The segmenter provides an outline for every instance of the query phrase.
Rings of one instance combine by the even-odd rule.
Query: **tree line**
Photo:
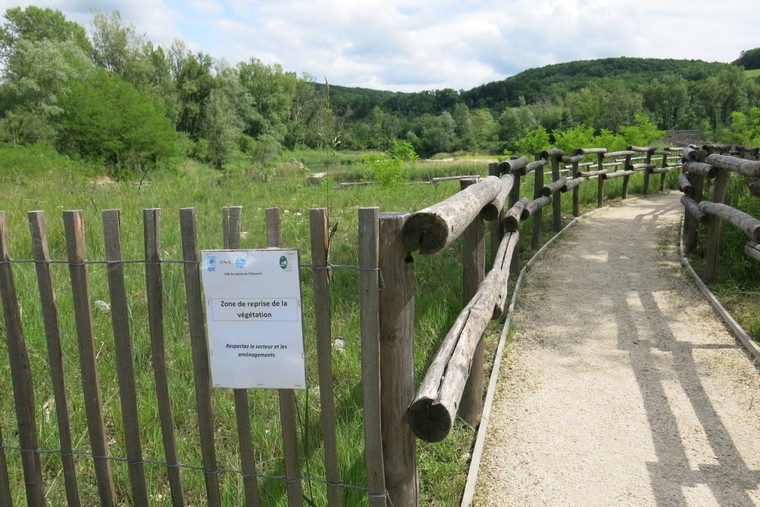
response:
[[[221,169],[233,158],[245,157],[253,163],[268,164],[285,149],[387,150],[401,140],[423,156],[460,151],[474,151],[501,154],[520,151],[544,131],[551,143],[567,131],[617,135],[632,125],[654,133],[661,129],[700,129],[713,140],[735,137],[752,139],[760,128],[760,85],[737,65],[693,61],[620,58],[550,65],[466,91],[450,89],[405,93],[336,86],[285,70],[279,65],[268,65],[255,58],[234,64],[192,50],[179,39],[166,48],[156,45],[118,14],[93,11],[90,32],[55,9],[32,6],[6,9],[0,33],[0,142],[16,144],[46,143],[71,156],[103,163],[116,172],[147,171],[187,155]],[[741,54],[747,62],[758,53],[754,50]]]

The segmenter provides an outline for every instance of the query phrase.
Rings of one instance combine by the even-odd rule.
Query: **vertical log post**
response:
[[[552,196],[553,216],[552,224],[554,232],[559,232],[561,229],[561,191],[556,191]],[[560,162],[564,152],[558,149],[553,149],[548,152],[550,158],[552,177],[552,181],[555,182],[560,179]]]
[[[573,187],[572,191],[573,205],[572,203],[573,211],[573,217],[580,217],[580,185],[576,185],[578,186]],[[571,170],[573,177],[577,177],[577,175],[579,168],[579,157],[572,157],[572,166]]]
[[[705,257],[705,274],[704,279],[705,283],[710,283],[716,280],[719,267],[720,243],[720,233],[722,221],[718,216],[712,215],[710,219],[710,223],[708,227],[708,232]],[[719,203],[724,202],[729,175],[729,171],[721,169],[713,184],[713,191],[712,202]]]
[[[329,268],[329,247],[328,218],[326,209],[310,209],[310,225],[312,260],[312,276],[314,295],[316,340],[317,344],[321,418],[324,447],[324,458],[327,483],[328,505],[332,507],[341,506],[340,474],[337,451],[336,422],[332,364],[332,343],[330,301]]]
[[[664,192],[665,183],[666,179],[666,174],[668,174],[664,172],[660,174],[660,179],[659,190],[660,192]],[[663,155],[662,164],[662,168],[664,168],[668,167],[668,153],[666,150]]]
[[[28,506],[45,506],[45,495],[38,444],[35,410],[33,381],[21,318],[11,263],[9,235],[5,211],[0,211],[0,289],[7,341],[8,357],[10,365],[21,457]]]
[[[503,221],[501,216],[491,222],[490,227],[490,241],[491,263],[493,265],[496,251],[501,241],[503,233]],[[498,163],[489,163],[489,176],[500,176]]]
[[[373,507],[387,507],[382,442],[380,366],[380,333],[379,310],[380,301],[379,268],[379,209],[375,207],[359,208],[359,241],[361,348],[365,456],[368,491],[368,503]]]
[[[540,246],[543,221],[543,209],[539,208],[533,213],[532,218],[533,222],[532,229],[532,237],[531,246],[533,250],[537,250]],[[535,175],[534,192],[533,199],[538,199],[542,197],[541,193],[544,185],[544,174],[543,167],[539,167],[534,170]]]
[[[405,413],[415,394],[414,371],[414,261],[403,245],[401,232],[403,225],[409,215],[398,213],[381,213],[379,220],[380,241],[379,248],[379,266],[385,285],[380,294],[379,316],[380,330],[381,411],[385,481],[392,505],[401,506],[417,506],[419,502],[416,451],[416,438],[405,418]]]
[[[188,323],[192,354],[197,417],[207,501],[208,506],[221,506],[215,445],[212,403],[212,395],[208,340],[204,320],[204,306],[201,290],[201,277],[199,267],[200,260],[197,243],[196,212],[195,208],[181,208],[180,213],[180,221],[184,266],[184,276]]]
[[[81,371],[81,377],[90,443],[92,449],[100,506],[117,506],[115,487],[108,457],[108,449],[103,412],[102,396],[99,385],[93,324],[90,302],[89,273],[86,261],[86,252],[84,232],[83,214],[81,209],[63,212],[63,217],[72,292],[74,299],[74,307]]]
[[[477,292],[478,287],[485,277],[485,231],[483,221],[478,216],[463,233],[463,286],[462,290],[463,306],[467,305]],[[462,419],[474,428],[478,427],[481,418],[484,380],[484,343],[482,336],[475,350],[472,361],[469,376],[460,403],[459,414]],[[475,183],[474,179],[460,180],[461,189]]]
[[[233,389],[233,396],[235,408],[236,422],[241,463],[241,470],[243,474],[243,486],[246,506],[257,506],[261,504],[256,472],[255,457],[251,431],[249,398],[247,389]],[[223,231],[223,244],[225,249],[241,249],[241,222],[242,206],[237,206],[224,207],[222,211]]]
[[[179,463],[169,391],[167,374],[164,333],[163,278],[161,263],[160,220],[160,209],[153,208],[143,210],[144,245],[146,268],[146,289],[149,325],[151,338],[151,356],[154,373],[159,416],[168,476],[173,506],[185,506],[186,501],[182,486]]]
[[[605,180],[600,174],[597,178],[598,187],[597,198],[597,208],[602,208],[605,194]],[[604,168],[604,157],[605,153],[597,153],[597,170],[601,172]]]
[[[77,507],[81,504],[74,460],[67,392],[63,364],[63,356],[58,308],[53,287],[53,278],[51,270],[46,225],[43,211],[34,211],[27,213],[33,250],[40,297],[40,307],[44,322],[47,347],[47,355],[53,389],[61,450],[61,455],[66,492],[67,506]],[[0,505],[4,504],[0,498]]]
[[[648,195],[649,187],[649,183],[651,172],[651,168],[644,169],[643,182],[643,192],[642,192],[644,196]],[[650,165],[652,159],[653,149],[647,149],[645,157],[645,164]]]
[[[630,175],[625,175],[623,177],[622,192],[621,190],[623,200],[627,199],[629,190]],[[624,171],[628,171],[631,165],[632,156],[629,154],[625,156],[625,160],[623,168]]]
[[[286,476],[289,507],[303,506],[303,490],[298,451],[297,428],[297,417],[295,393],[295,389],[279,389],[278,391],[283,444],[285,454]],[[267,246],[277,248],[282,248],[283,242],[279,208],[266,208],[266,226]]]
[[[129,314],[121,244],[120,209],[104,210],[102,214],[106,259],[108,263],[107,274],[111,307],[111,314],[119,391],[130,484],[132,496],[132,504],[145,506],[149,505],[147,486],[145,475],[141,442],[134,366],[132,337],[129,326]]]
[[[687,214],[688,219],[685,224],[685,230],[684,234],[685,238],[685,253],[692,253],[696,250],[698,235],[699,223]],[[693,190],[693,199],[698,203],[703,199],[704,176],[696,173],[689,173],[688,177],[691,183]]]
[[[518,173],[513,173],[514,177],[514,184],[512,189],[509,194],[508,201],[508,208],[511,208],[520,198],[521,175]],[[519,246],[516,246],[515,251],[510,264],[510,272],[515,273],[519,273],[521,269],[519,250]],[[495,250],[494,248],[494,253],[498,248],[498,244]]]

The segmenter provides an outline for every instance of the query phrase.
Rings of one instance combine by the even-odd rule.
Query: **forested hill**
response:
[[[340,116],[347,115],[355,120],[367,117],[376,105],[385,111],[404,115],[437,114],[450,109],[457,103],[463,103],[470,108],[488,108],[499,112],[506,108],[533,104],[543,100],[560,97],[595,83],[604,89],[614,88],[621,85],[636,91],[653,80],[668,75],[677,75],[690,82],[703,80],[730,66],[725,63],[688,60],[637,58],[621,57],[555,64],[530,69],[502,80],[484,84],[467,91],[447,89],[408,93],[329,85],[329,94],[333,110]],[[325,94],[325,84],[316,84],[320,93]]]

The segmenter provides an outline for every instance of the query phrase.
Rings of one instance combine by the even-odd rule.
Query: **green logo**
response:
[[[279,262],[280,267],[284,270],[285,269],[288,267],[288,261],[287,259],[284,255],[280,257]]]

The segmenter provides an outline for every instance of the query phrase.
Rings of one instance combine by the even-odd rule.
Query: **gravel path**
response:
[[[637,199],[584,217],[550,248],[528,273],[513,319],[513,341],[503,362],[480,470],[474,505],[515,506],[607,506],[616,505],[707,506],[760,506],[760,374],[679,265],[677,249],[678,228],[682,209],[676,194]]]

